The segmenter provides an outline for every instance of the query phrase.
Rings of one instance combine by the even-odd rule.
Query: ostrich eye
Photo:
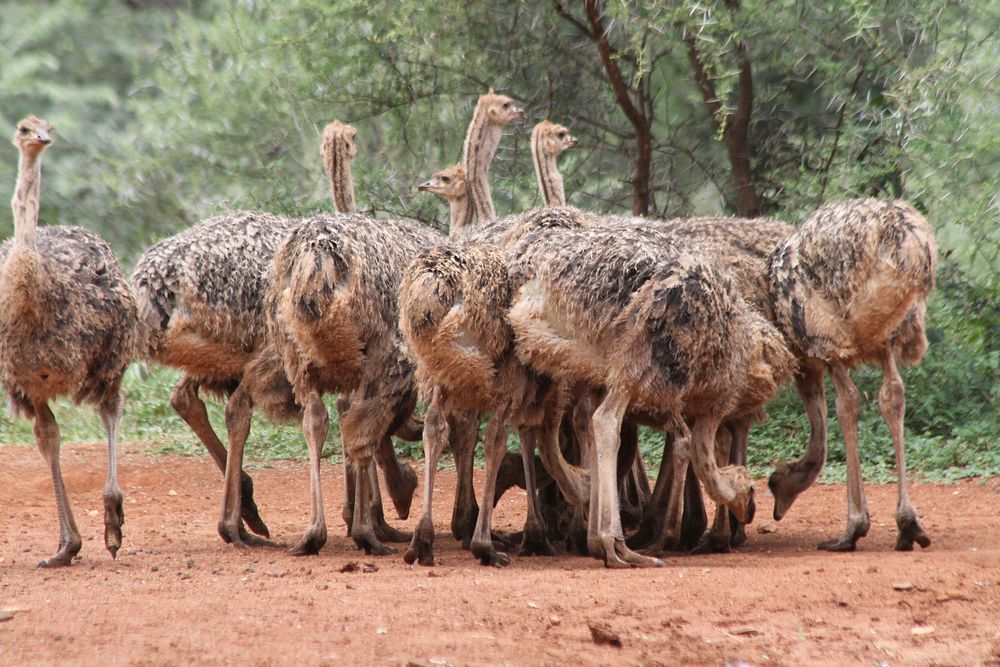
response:
[[[565,137],[567,133],[565,131],[558,133],[559,138],[565,138]]]
[[[504,103],[503,106],[504,109],[508,109],[510,107],[510,103],[508,102],[506,103]]]
[[[29,128],[23,126],[19,128],[20,133],[25,134],[29,132]]]
[[[446,176],[442,176],[441,179],[443,183],[449,183],[450,181],[450,177]]]

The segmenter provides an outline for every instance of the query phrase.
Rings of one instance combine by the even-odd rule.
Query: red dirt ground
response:
[[[125,543],[116,562],[103,550],[102,494],[105,452],[98,446],[64,446],[62,465],[85,546],[73,567],[52,571],[35,568],[57,545],[57,522],[47,467],[33,448],[0,446],[0,664],[183,664],[187,663],[441,665],[753,664],[948,665],[1000,664],[1000,479],[946,485],[915,484],[911,496],[934,543],[926,552],[894,553],[894,487],[868,486],[873,528],[853,555],[816,552],[815,543],[840,531],[846,512],[843,486],[820,486],[806,493],[780,525],[769,520],[770,502],[764,483],[758,481],[759,519],[746,546],[729,555],[671,557],[663,570],[609,571],[596,560],[581,557],[515,558],[506,570],[480,567],[447,533],[454,476],[442,473],[436,507],[438,567],[406,566],[400,555],[366,559],[344,536],[340,519],[341,473],[333,466],[323,467],[331,539],[318,557],[295,558],[275,549],[235,550],[215,535],[221,477],[208,459],[153,456],[131,443],[122,456],[121,483],[126,495]],[[260,510],[276,538],[290,544],[299,537],[308,517],[307,472],[303,462],[285,462],[253,471]],[[525,501],[522,491],[505,497],[496,515],[499,529],[517,529]],[[620,637],[621,647],[594,644],[589,626],[602,622]],[[348,561],[375,562],[376,572],[340,573]]]

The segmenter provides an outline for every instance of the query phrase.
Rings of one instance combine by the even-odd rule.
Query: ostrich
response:
[[[358,213],[350,162],[357,156],[356,129],[351,125],[335,120],[324,128],[321,152],[330,181],[330,189],[335,212],[343,213]],[[399,516],[404,519],[408,516],[411,501],[417,484],[416,475],[412,468],[398,461],[390,438],[379,443],[379,455],[377,459],[384,469],[386,481],[390,494],[401,503],[396,505]],[[381,538],[390,541],[407,541],[408,536],[388,526],[385,522],[374,459],[368,470],[376,528]],[[354,513],[354,497],[355,479],[352,466],[345,466],[345,501],[342,515],[349,533]],[[422,436],[422,425],[411,416],[397,429],[395,435],[406,440],[419,440]],[[337,402],[338,415],[344,415],[349,408],[349,400],[341,395]]]
[[[817,379],[811,392],[803,395],[812,422],[826,419],[821,373],[828,371],[836,391],[836,415],[844,435],[848,476],[848,520],[843,534],[819,545],[820,550],[854,551],[857,540],[867,533],[870,523],[861,477],[857,438],[860,395],[847,372],[858,363],[879,363],[884,376],[878,403],[893,440],[899,490],[896,518],[898,530],[896,550],[912,550],[914,541],[926,548],[931,542],[920,526],[907,490],[903,433],[905,387],[896,367],[896,353],[907,363],[918,363],[927,347],[923,324],[927,297],[933,288],[936,264],[936,241],[927,220],[905,202],[859,199],[825,205],[812,214],[797,231],[775,249],[769,261],[770,303],[778,326]],[[775,496],[775,518],[780,518],[799,492],[816,477],[825,457],[825,432],[814,425],[809,454],[799,466],[781,465],[768,482]]]
[[[683,435],[675,443],[678,461],[686,460],[688,447],[698,476],[713,499],[724,504],[741,520],[747,520],[752,487],[744,466],[718,467],[715,458],[715,436],[722,419],[754,410],[771,397],[792,364],[777,331],[745,303],[727,273],[689,251],[683,242],[639,224],[558,230],[542,229],[527,234],[511,249],[514,295],[508,318],[516,336],[518,357],[537,371],[562,382],[602,388],[603,396],[591,419],[595,446],[591,469],[588,548],[610,567],[661,565],[662,561],[636,554],[625,545],[618,504],[616,465],[622,419],[630,412]]]
[[[415,388],[410,364],[404,353],[398,331],[398,289],[403,269],[417,253],[440,242],[440,235],[412,220],[373,220],[356,214],[316,215],[297,226],[276,252],[269,276],[266,299],[269,334],[283,362],[297,400],[303,407],[302,428],[310,452],[311,521],[292,554],[315,554],[325,544],[327,533],[320,482],[320,453],[328,431],[328,414],[321,395],[328,392],[347,393],[350,405],[340,424],[346,465],[354,466],[356,477],[354,515],[351,527],[351,539],[368,553],[383,555],[392,552],[377,537],[369,502],[371,479],[365,472],[374,454],[411,413],[415,404]]]
[[[103,493],[106,548],[114,559],[122,544],[123,498],[117,479],[118,431],[123,404],[120,381],[134,351],[136,332],[136,305],[117,259],[107,244],[91,232],[77,227],[38,227],[42,152],[52,143],[52,124],[31,115],[19,123],[12,139],[20,154],[17,182],[13,198],[14,239],[0,247],[0,379],[15,413],[34,419],[35,443],[50,467],[59,515],[60,533],[58,552],[38,565],[45,567],[68,566],[82,547],[81,535],[75,523],[60,469],[60,432],[48,402],[61,395],[71,395],[76,403],[96,404],[107,433],[108,473]]]
[[[544,204],[548,206],[565,206],[566,200],[562,176],[559,171],[556,160],[564,151],[577,145],[577,139],[571,135],[567,127],[544,120],[533,128],[531,136],[531,149],[536,178]]]
[[[171,405],[196,434],[224,475],[227,471],[219,533],[224,540],[237,546],[273,544],[244,530],[242,521],[251,532],[267,538],[270,534],[254,502],[252,479],[240,469],[253,409],[259,409],[276,422],[299,420],[301,413],[279,356],[266,345],[266,319],[262,308],[267,270],[279,244],[297,223],[294,219],[256,211],[230,211],[208,219],[152,246],[141,256],[131,279],[139,306],[140,332],[139,356],[185,372],[171,396]],[[228,450],[213,430],[199,390],[227,399],[225,414]],[[415,478],[408,490],[403,483],[389,489],[398,512],[406,515],[415,485]],[[334,193],[348,191],[337,183]]]

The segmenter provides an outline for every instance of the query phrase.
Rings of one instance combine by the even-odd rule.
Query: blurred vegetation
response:
[[[43,0],[0,5],[0,128],[10,128],[28,112],[55,122],[57,145],[46,154],[42,223],[85,225],[107,238],[130,266],[148,244],[219,210],[256,207],[298,215],[330,208],[318,147],[322,126],[337,117],[359,128],[355,178],[361,209],[444,224],[445,206],[413,190],[429,174],[460,159],[463,136],[475,100],[489,85],[518,99],[527,108],[526,121],[506,133],[493,171],[494,198],[501,214],[539,204],[526,138],[533,123],[548,117],[572,127],[582,144],[561,159],[570,204],[603,211],[645,210],[651,216],[759,212],[795,222],[826,200],[867,195],[903,197],[925,212],[937,230],[943,260],[929,314],[931,349],[922,366],[906,371],[909,466],[947,477],[1000,471],[1000,102],[1000,0],[865,2],[858,0],[781,0],[766,3],[735,0],[545,1],[290,0],[282,2],[199,0]],[[128,376],[129,412],[123,433],[162,449],[196,451],[193,437],[168,406],[172,372],[158,369],[145,376],[133,367]],[[759,471],[803,448],[807,422],[793,390],[775,400],[768,423],[755,429],[752,465]],[[868,399],[861,435],[867,471],[879,475],[891,468],[891,447],[876,404],[878,373],[858,370],[855,376]],[[301,456],[305,450],[295,429],[254,421],[252,450],[267,456]],[[59,415],[66,440],[100,439],[98,418],[63,407]],[[0,441],[31,442],[29,425],[2,421]],[[13,183],[17,160],[13,148],[0,163],[0,183]],[[842,455],[835,420],[831,420],[831,475]],[[0,208],[0,235],[11,232],[10,210]],[[656,459],[659,437],[643,434],[648,455]]]

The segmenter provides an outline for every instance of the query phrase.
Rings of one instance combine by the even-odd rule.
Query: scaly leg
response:
[[[249,546],[276,546],[274,542],[252,535],[244,530],[240,512],[244,506],[241,497],[243,487],[241,475],[246,441],[249,435],[253,405],[249,390],[241,383],[227,401],[225,415],[228,438],[228,444],[221,518],[218,527],[218,531],[223,540],[238,547]]]
[[[122,544],[122,534],[121,527],[124,522],[123,497],[117,481],[118,451],[118,431],[122,410],[122,398],[120,394],[99,407],[99,411],[106,431],[108,453],[108,470],[106,482],[103,492],[103,501],[105,512],[105,546],[115,559]]]
[[[197,436],[211,456],[221,472],[225,474],[227,462],[227,452],[210,423],[205,405],[198,395],[198,383],[186,375],[180,381],[171,394],[171,405]],[[245,471],[241,471],[241,515],[247,526],[252,532],[269,538],[269,531],[259,514],[253,495],[253,480]]]
[[[622,420],[628,405],[628,396],[610,389],[604,399],[595,411],[591,419],[595,449],[593,460],[590,523],[588,527],[588,548],[592,554],[603,558],[607,567],[652,566],[664,566],[663,560],[642,556],[632,551],[626,546],[622,529],[618,493],[617,464]]]
[[[870,527],[870,520],[864,493],[858,445],[857,427],[860,410],[860,394],[843,366],[837,364],[830,367],[831,376],[836,392],[836,404],[837,418],[844,436],[847,468],[848,517],[846,529],[840,537],[820,543],[817,547],[822,550],[835,551],[854,551],[857,540],[866,535]]]
[[[491,416],[484,439],[484,450],[486,462],[485,477],[480,507],[475,530],[470,547],[473,554],[484,565],[504,566],[509,564],[509,557],[505,553],[497,551],[493,544],[491,533],[491,524],[493,508],[492,498],[495,492],[496,477],[507,448],[506,441],[507,437],[506,418],[508,413],[505,408],[497,411]]]
[[[60,453],[60,435],[58,426],[50,409],[46,402],[36,402],[34,430],[37,446],[50,468],[56,499],[60,528],[60,538],[58,551],[51,557],[39,563],[39,567],[55,567],[69,565],[81,548],[82,540],[74,519],[61,473],[59,457]]]
[[[660,529],[649,549],[650,553],[659,554],[677,548],[681,539],[686,502],[687,477],[689,466],[689,452],[691,437],[690,431],[684,423],[680,422],[676,427],[669,429],[672,446],[664,452],[664,458],[670,457],[669,465],[664,472],[669,472],[669,478],[663,486],[665,498],[663,510],[664,517],[659,522]],[[661,462],[661,469],[665,468],[664,462]],[[661,486],[657,480],[657,487]]]
[[[732,535],[730,525],[730,515],[725,505],[718,502],[711,530],[703,535],[693,553],[727,553],[731,551],[730,540]],[[724,425],[717,429],[715,451],[717,465],[721,467],[729,464],[732,450],[734,446],[732,431]]]
[[[451,436],[450,440],[457,472],[456,492],[451,523],[451,532],[455,539],[462,541],[463,548],[469,549],[477,521],[479,510],[477,503],[473,477],[475,450],[478,439],[479,421],[479,414],[474,412],[458,412],[449,415]]]
[[[417,563],[428,566],[435,564],[433,551],[434,533],[432,514],[432,503],[435,477],[439,461],[450,436],[449,421],[442,410],[442,390],[435,386],[430,404],[424,418],[424,455],[425,477],[422,514],[417,526],[414,531],[410,545],[404,555],[405,562],[409,564]]]
[[[519,429],[522,458],[528,504],[526,520],[523,532],[523,538],[519,553],[523,556],[534,555],[551,556],[555,555],[555,550],[547,538],[547,530],[542,514],[541,506],[537,491],[535,468],[535,429],[523,427]]]
[[[311,514],[311,519],[302,538],[289,552],[293,555],[310,555],[317,554],[327,541],[327,527],[325,519],[322,494],[320,465],[323,445],[329,431],[329,415],[318,390],[309,393],[304,405],[302,428],[309,449]],[[345,456],[345,466],[351,464]]]
[[[373,460],[368,467],[369,483],[372,494],[371,498],[373,519],[377,538],[381,541],[398,543],[409,542],[412,536],[411,534],[397,529],[391,526],[386,522],[381,493],[379,488],[378,467]],[[416,477],[410,468],[406,466],[413,476],[415,483]],[[383,440],[389,441],[391,437],[387,436]]]
[[[923,548],[930,546],[930,540],[919,524],[916,511],[910,500],[907,485],[904,443],[905,387],[897,369],[891,346],[886,344],[881,352],[881,362],[883,369],[883,383],[879,395],[880,410],[889,428],[894,447],[898,481],[898,501],[896,515],[898,534],[895,549],[899,551],[911,551],[915,541]]]
[[[827,406],[825,397],[823,377],[824,371],[823,365],[815,360],[803,362],[796,381],[799,394],[805,407],[810,424],[810,433],[807,451],[800,459],[780,463],[769,478],[768,485],[774,497],[774,506],[773,515],[775,520],[781,520],[790,508],[799,494],[813,484],[821,472],[826,460],[827,450]]]

